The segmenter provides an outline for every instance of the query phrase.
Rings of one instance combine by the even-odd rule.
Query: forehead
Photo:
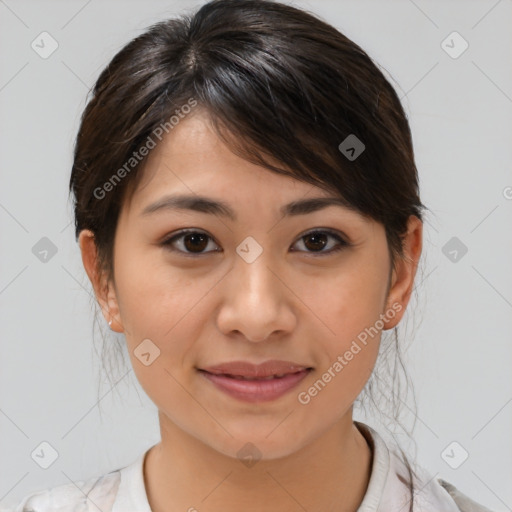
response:
[[[143,168],[132,197],[133,206],[136,207],[167,192],[176,192],[201,195],[228,194],[233,201],[247,197],[259,195],[261,199],[267,198],[283,201],[301,194],[313,193],[317,196],[331,196],[335,194],[289,176],[282,175],[248,161],[233,153],[217,135],[209,123],[208,118],[199,112],[188,116],[182,120],[169,131],[149,154]],[[279,162],[272,162],[275,166],[282,167]]]
[[[280,215],[286,214],[280,205],[289,204],[300,199],[338,197],[340,201],[338,205],[346,208],[348,213],[351,209],[334,190],[332,192],[289,176],[282,175],[248,161],[232,152],[216,134],[210,124],[208,118],[198,111],[182,120],[169,131],[150,153],[134,192],[130,197],[129,212],[140,215],[166,200],[171,195],[175,196],[204,197],[217,198],[233,205],[235,210],[242,209],[246,206],[253,206],[253,211],[263,211],[269,208],[278,211]],[[282,167],[281,163],[272,161],[273,166]],[[307,208],[302,207],[302,213],[307,213]],[[204,203],[201,207],[210,208]],[[236,214],[230,217],[235,221]]]

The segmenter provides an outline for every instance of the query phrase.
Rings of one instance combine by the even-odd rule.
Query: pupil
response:
[[[184,241],[185,246],[187,250],[191,250],[191,252],[194,252],[193,249],[199,249],[199,252],[205,248],[207,244],[206,242],[206,235],[198,233],[190,234],[185,236]],[[193,240],[192,244],[187,243],[192,240]],[[199,241],[199,245],[195,242]],[[201,242],[197,239],[202,239]]]
[[[309,240],[307,239],[313,240],[313,249],[322,249],[326,244],[325,239],[326,235],[324,234],[312,234],[306,236],[306,240]],[[308,245],[307,242],[305,244],[308,249],[312,249]],[[315,240],[317,244],[319,243],[319,247],[318,245],[315,248]],[[317,240],[320,236],[321,241]]]

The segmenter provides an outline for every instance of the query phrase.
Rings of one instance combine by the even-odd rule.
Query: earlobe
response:
[[[107,277],[104,272],[100,271],[98,263],[97,249],[94,237],[94,233],[90,230],[84,229],[79,233],[79,244],[81,252],[83,265],[93,287],[96,298],[101,308],[103,315],[111,330],[118,332],[124,332],[123,326],[119,314],[119,309],[115,290],[112,283],[108,281]]]
[[[403,257],[397,259],[393,270],[392,281],[388,295],[386,305],[386,311],[393,311],[392,315],[386,315],[385,325],[384,330],[392,329],[399,323],[404,314],[412,293],[417,269],[422,249],[422,232],[423,224],[421,220],[415,216],[411,215],[408,222],[408,231],[403,240]]]

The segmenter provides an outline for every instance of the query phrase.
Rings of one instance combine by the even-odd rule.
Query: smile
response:
[[[249,402],[264,402],[274,400],[282,396],[294,388],[308,375],[312,368],[307,368],[293,373],[279,374],[262,377],[252,377],[219,373],[215,374],[204,370],[199,370],[200,374],[216,387],[215,388],[236,399]]]

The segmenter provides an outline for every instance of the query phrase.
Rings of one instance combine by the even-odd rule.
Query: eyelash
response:
[[[333,248],[328,251],[320,251],[318,252],[306,251],[314,257],[321,257],[333,254],[351,245],[336,232],[325,229],[315,229],[304,234],[299,237],[296,243],[304,238],[313,234],[325,234],[337,240],[338,244]],[[188,234],[199,234],[207,236],[210,240],[214,240],[208,234],[202,231],[193,229],[185,229],[187,230],[182,230],[163,241],[160,245],[173,252],[178,252],[187,257],[193,257],[193,258],[207,254],[211,252],[220,252],[218,251],[210,251],[199,253],[186,252],[175,248],[172,245],[175,241],[182,238]]]

